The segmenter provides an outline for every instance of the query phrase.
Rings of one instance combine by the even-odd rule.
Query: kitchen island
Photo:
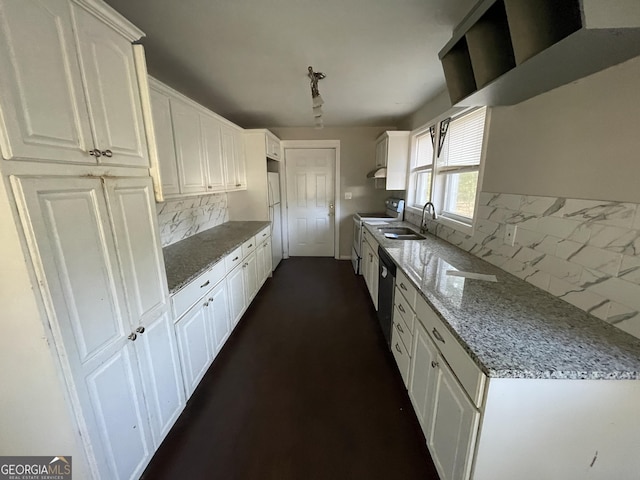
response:
[[[375,226],[366,226],[372,238],[389,254],[398,268],[396,283],[392,348],[434,460],[442,479],[582,479],[637,478],[640,471],[640,416],[636,413],[640,399],[640,340],[604,322],[496,267],[430,234],[423,240],[395,240],[386,238]],[[411,223],[396,224],[416,229]]]

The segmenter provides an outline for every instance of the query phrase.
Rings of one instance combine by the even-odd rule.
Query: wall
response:
[[[373,180],[366,178],[366,173],[375,168],[375,140],[383,131],[396,128],[380,127],[351,127],[318,129],[310,128],[275,128],[269,129],[282,140],[340,140],[341,157],[340,162],[340,191],[336,196],[340,206],[340,217],[339,222],[340,234],[339,255],[343,258],[350,257],[352,244],[353,230],[352,215],[357,212],[384,211],[384,200],[396,192],[375,189]],[[351,192],[354,197],[350,200],[344,200],[344,192]]]
[[[227,193],[214,194],[190,197],[181,199],[171,200],[156,204],[161,241],[163,247],[167,246],[205,230],[229,221],[229,214],[227,208]]]
[[[464,235],[436,222],[429,222],[430,231],[460,247],[639,337],[640,333],[640,191],[640,153],[640,98],[637,87],[640,76],[640,57],[511,107],[494,108],[491,115],[483,183],[474,235]],[[503,240],[506,224],[517,224],[515,246],[506,245]],[[407,220],[419,224],[419,217],[409,214]]]
[[[4,183],[0,180],[0,244],[2,248],[2,274],[0,278],[0,302],[2,309],[0,320],[0,398],[0,455],[36,455],[51,456],[62,455],[73,456],[73,478],[89,478],[89,472],[73,426],[71,408],[67,401],[62,377],[54,366],[54,354],[50,351],[49,336],[41,319],[41,313],[32,286],[13,215],[7,196]]]

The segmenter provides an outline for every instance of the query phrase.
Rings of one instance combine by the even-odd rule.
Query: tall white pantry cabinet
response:
[[[73,455],[74,478],[137,479],[184,406],[185,396],[171,317],[151,179],[147,145],[132,46],[143,34],[100,0],[0,0],[0,136],[2,183],[0,187],[0,242],[2,249],[0,339],[0,380],[3,392],[0,396],[0,455]]]

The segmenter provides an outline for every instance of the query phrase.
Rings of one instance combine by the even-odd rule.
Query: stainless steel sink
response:
[[[377,229],[387,238],[394,240],[421,240],[427,238],[422,235],[407,227],[381,227]]]

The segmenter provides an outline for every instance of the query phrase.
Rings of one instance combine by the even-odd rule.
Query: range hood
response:
[[[377,167],[377,168],[367,173],[367,178],[386,178],[387,176],[387,168],[385,167]]]

